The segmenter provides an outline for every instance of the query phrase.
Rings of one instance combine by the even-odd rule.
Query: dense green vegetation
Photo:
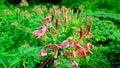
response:
[[[28,7],[20,7],[19,5],[15,5],[8,3],[6,5],[7,0],[3,0],[1,1],[0,2],[1,5],[0,10],[0,68],[38,68],[41,63],[43,60],[44,59],[48,58],[49,56],[45,58],[38,55],[39,51],[49,42],[51,42],[51,40],[46,40],[48,41],[38,39],[34,37],[34,35],[32,33],[33,31],[38,29],[38,27],[44,24],[42,21],[42,19],[49,15],[49,8],[53,7],[52,6],[52,4],[45,4],[45,0],[43,0],[44,2],[44,4],[37,4],[37,6],[34,4],[36,4],[36,0],[31,0],[34,2],[30,2],[30,6]],[[88,41],[93,44],[95,48],[93,50],[92,48],[93,55],[87,55],[89,56],[85,59],[81,58],[82,59],[77,59],[79,66],[76,68],[119,68],[120,66],[120,58],[119,60],[120,54],[120,12],[119,14],[120,8],[120,1],[118,0],[84,0],[86,1],[80,0],[63,0],[57,5],[61,7],[63,5],[67,6],[70,9],[74,9],[74,13],[70,15],[74,17],[74,21],[72,22],[76,23],[77,22],[78,23],[73,25],[78,27],[78,26],[79,21],[77,20],[78,18],[81,22],[81,15],[79,15],[77,19],[77,17],[75,17],[77,9],[79,13],[80,13],[82,9],[84,10],[82,14],[82,15],[86,17],[84,23],[86,23],[87,19],[86,15],[87,16],[92,16],[91,28],[91,32],[94,36],[95,37]],[[60,61],[62,61],[61,65],[58,66],[58,68],[64,67],[71,68],[71,66],[65,58],[64,59]],[[68,32],[64,33],[66,35],[63,35],[61,36],[59,41],[57,41],[58,43],[64,40],[68,35],[73,35],[71,34],[66,34],[70,32],[72,31],[68,29]],[[46,67],[53,68],[53,64],[52,63],[48,63],[47,62]],[[36,11],[36,8],[40,8],[43,10],[40,12]],[[50,62],[53,62],[52,58]],[[61,17],[62,16],[58,17],[61,18]],[[67,25],[70,26],[72,25]],[[68,3],[69,1],[69,5]]]

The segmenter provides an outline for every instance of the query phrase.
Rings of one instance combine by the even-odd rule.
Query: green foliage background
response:
[[[120,54],[120,12],[120,0],[63,0],[57,5],[61,6],[64,5],[68,7],[69,8],[77,9],[81,7],[84,7],[85,9],[83,13],[84,14],[88,16],[94,16],[92,23],[92,27],[91,32],[93,33],[94,37],[90,42],[94,44],[95,48],[92,50],[93,54],[86,59],[82,59],[82,58],[77,60],[79,63],[79,67],[77,68],[119,68],[120,62],[120,58],[119,60]],[[22,12],[23,11],[27,10],[32,16],[28,19],[21,19],[19,14],[15,13],[8,15],[7,16],[2,13],[6,10],[11,10],[13,13],[15,8],[19,7],[20,6],[7,3],[9,4],[6,5],[7,0],[1,0],[0,3],[1,4],[0,11],[0,68],[37,68],[40,63],[41,63],[43,58],[42,58],[38,56],[38,52],[43,48],[46,43],[38,39],[34,38],[34,36],[30,33],[28,32],[31,32],[38,28],[41,24],[42,25],[41,19],[47,16],[47,11],[40,15],[35,14],[32,10],[33,6],[29,7],[21,8]],[[16,27],[10,24],[16,21],[20,23],[19,24],[22,26]],[[70,67],[68,62],[64,59],[64,61],[60,60],[63,62],[61,66],[65,66],[64,64],[66,63],[66,67]],[[22,47],[22,45],[26,45],[28,44],[32,47],[27,49],[27,48]],[[31,5],[36,4],[36,0],[32,0]],[[45,4],[48,8],[52,5],[50,4]],[[41,7],[45,5],[40,4],[37,6]],[[62,67],[60,66],[58,66],[58,68]]]

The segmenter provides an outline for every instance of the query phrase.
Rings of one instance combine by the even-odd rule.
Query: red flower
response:
[[[79,65],[78,64],[75,60],[71,62],[71,63],[73,67],[74,68],[75,68]]]
[[[52,16],[48,16],[46,17],[41,21],[44,22],[48,21],[51,22],[52,20]]]
[[[81,49],[83,47],[81,46],[77,43],[75,43],[75,45],[77,49]]]
[[[64,55],[66,56],[70,56],[70,51],[65,51]]]
[[[70,42],[70,46],[72,47],[76,44],[74,42]]]
[[[87,43],[85,47],[88,49],[91,49],[95,47],[91,44],[89,43]]]
[[[34,34],[36,38],[41,38],[46,32],[47,28],[44,24],[43,26],[40,26],[40,30],[36,30],[32,33]]]
[[[40,34],[42,33],[38,30],[36,30],[32,33],[34,34],[36,38],[40,38],[42,36]]]
[[[91,44],[89,43],[87,43],[85,47],[86,48],[88,53],[90,54],[94,54],[89,50],[95,47]]]
[[[61,45],[60,44],[61,48],[62,49],[67,48],[69,45],[68,40],[64,40],[66,41],[63,41]]]
[[[89,50],[91,49],[87,49],[86,53],[87,52],[90,54],[94,54]]]
[[[78,55],[80,55],[84,58],[88,57],[86,55],[86,50],[84,49],[80,49],[78,53]]]
[[[75,58],[77,57],[77,53],[74,51],[72,51],[72,55],[74,59]]]
[[[47,44],[45,47],[46,49],[50,49],[51,45],[52,44]]]
[[[47,26],[45,25],[39,27],[41,31],[46,31]]]
[[[60,47],[58,44],[55,44],[54,47],[54,58],[57,58],[58,52],[58,51]]]
[[[44,50],[41,50],[39,54],[41,56],[46,56],[47,54],[48,53]]]

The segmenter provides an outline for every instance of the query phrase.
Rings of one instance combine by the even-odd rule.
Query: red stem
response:
[[[58,19],[56,19],[56,31],[58,31]]]
[[[80,40],[82,37],[82,28],[80,28]]]

